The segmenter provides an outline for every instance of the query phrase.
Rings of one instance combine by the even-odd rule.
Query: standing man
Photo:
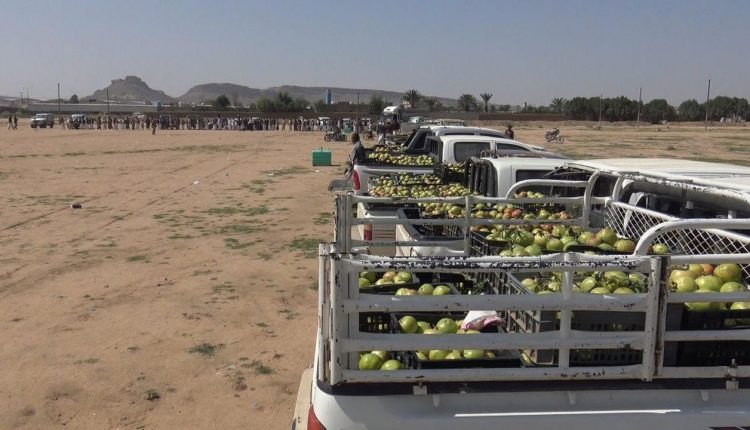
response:
[[[152,135],[155,135],[157,126],[157,122],[154,118],[151,123]]]
[[[505,135],[510,139],[514,139],[514,132],[512,129],[512,125],[508,125],[506,131],[505,130]]]
[[[18,129],[17,128],[18,121],[17,114],[13,116],[14,129]]]

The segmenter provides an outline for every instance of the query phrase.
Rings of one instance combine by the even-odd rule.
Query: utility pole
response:
[[[109,97],[108,88],[106,88],[107,107],[107,115],[109,115],[110,111],[110,102]]]
[[[602,105],[603,93],[601,93],[600,96],[599,103],[598,122],[598,128],[601,129],[601,123]]]
[[[58,115],[61,115],[61,104],[60,87],[60,83],[57,83],[58,101]]]
[[[639,96],[637,110],[637,121],[636,128],[639,128],[640,118],[641,109],[642,99],[642,87],[640,87],[639,90]]]
[[[709,79],[708,78],[707,93],[705,107],[705,115],[704,130],[707,130],[708,125],[709,113],[710,88],[711,84],[711,80]]]
[[[29,89],[28,87],[24,87],[23,90],[27,90],[26,91],[27,107],[27,111],[30,111],[30,102]],[[21,93],[21,100],[23,100],[23,91]]]

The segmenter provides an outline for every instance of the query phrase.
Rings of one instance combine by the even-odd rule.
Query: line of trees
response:
[[[447,107],[433,97],[426,97],[414,88],[404,92],[403,100],[413,108],[435,111],[491,112],[546,113],[560,113],[573,120],[598,120],[600,109],[602,121],[636,121],[639,109],[639,101],[623,96],[602,98],[596,97],[553,98],[548,106],[536,106],[528,104],[514,107],[509,104],[490,104],[493,94],[489,93],[481,93],[478,98],[471,94],[462,94],[457,100],[456,107]],[[703,121],[706,115],[706,103],[693,99],[685,100],[676,107],[671,105],[664,99],[653,99],[646,103],[640,102],[640,117],[643,122],[659,123],[663,121]],[[280,92],[273,98],[263,97],[248,108],[262,112],[300,112],[310,108],[322,113],[329,110],[323,100],[319,100],[312,104],[302,98],[293,99],[287,92]],[[750,104],[746,98],[718,96],[708,102],[708,116],[710,121],[718,121],[723,118],[734,121],[750,121]],[[374,115],[380,114],[390,103],[381,96],[373,95],[368,102],[351,108]],[[226,95],[221,95],[213,103],[214,108],[228,109],[232,104]],[[69,102],[78,102],[75,94]],[[234,106],[239,107],[235,101]]]
[[[600,107],[602,119],[608,121],[634,121],[638,118],[639,101],[623,96],[611,98],[589,97],[575,97],[571,99],[554,98],[548,106],[537,106],[526,104],[522,107],[513,108],[510,104],[489,104],[494,94],[481,92],[482,105],[473,94],[462,94],[457,100],[456,110],[466,112],[477,112],[481,110],[485,112],[553,113],[561,113],[571,119],[580,120],[598,120]],[[706,103],[692,99],[684,101],[677,107],[671,105],[664,99],[654,99],[646,103],[640,102],[640,116],[643,121],[657,123],[664,121],[703,121],[706,115]],[[723,118],[734,121],[750,121],[750,104],[746,98],[718,96],[708,102],[708,120],[718,121]],[[431,106],[429,110],[434,110],[435,98],[430,105],[418,90],[412,89],[405,92],[403,99],[413,107]]]
[[[554,106],[555,110],[563,113],[571,119],[597,120],[601,104],[602,119],[608,121],[633,121],[637,119],[639,101],[622,96],[612,98],[586,97],[576,97],[569,100],[564,100]],[[655,124],[664,121],[703,121],[706,116],[706,103],[697,101],[693,99],[685,100],[676,107],[671,105],[664,99],[654,99],[646,103],[641,102],[641,119]],[[708,101],[708,118],[712,121],[718,121],[723,118],[734,121],[745,121],[750,120],[750,105],[747,99],[734,97],[718,96]]]

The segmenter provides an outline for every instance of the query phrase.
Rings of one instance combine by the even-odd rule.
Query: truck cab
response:
[[[484,153],[508,151],[537,152],[545,152],[543,147],[527,144],[503,137],[494,136],[487,132],[479,132],[482,134],[459,134],[455,132],[447,131],[439,135],[426,137],[425,145],[429,148],[429,153],[435,157],[437,163],[449,164],[462,163],[473,157],[479,157]]]

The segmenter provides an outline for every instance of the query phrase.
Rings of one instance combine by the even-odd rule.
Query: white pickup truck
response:
[[[483,151],[496,150],[505,150],[539,152],[546,152],[543,147],[527,144],[506,138],[504,133],[500,131],[486,128],[449,126],[423,126],[413,131],[406,140],[403,145],[396,148],[398,155],[413,156],[424,156],[432,158],[428,165],[400,165],[382,161],[374,158],[354,165],[352,176],[353,190],[356,195],[365,195],[368,191],[368,185],[371,178],[388,174],[409,173],[431,173],[436,159],[446,164],[463,162],[472,155],[477,156]],[[436,137],[445,138],[444,144],[431,147],[429,137]],[[449,143],[447,138],[473,136],[482,141],[453,140]],[[367,150],[368,157],[374,150]]]
[[[352,227],[362,221],[345,209],[360,198],[352,195],[336,197],[336,241],[320,246],[319,321],[313,367],[304,373],[292,428],[310,430],[424,428],[440,430],[457,428],[547,430],[551,428],[703,430],[710,429],[747,429],[750,425],[750,292],[747,287],[750,261],[750,220],[737,217],[750,215],[750,180],[742,175],[707,178],[582,167],[589,178],[583,196],[566,198],[580,203],[584,209],[577,217],[554,222],[563,225],[608,229],[638,241],[632,254],[599,256],[565,251],[534,257],[381,257],[355,252],[369,243],[351,238]],[[392,277],[402,271],[458,274],[487,282],[483,295],[415,296],[363,293],[361,278]],[[548,219],[478,220],[467,217],[463,228],[483,222],[507,227],[545,223]],[[497,199],[466,197],[480,201],[518,205],[537,204],[545,199]],[[627,203],[632,194],[647,196],[642,202],[665,207],[670,213]],[[465,312],[483,310],[483,323],[456,330],[472,319]],[[603,292],[582,289],[588,277],[604,285]],[[648,255],[649,247],[658,243],[668,247],[667,255]],[[542,292],[527,284],[555,278]],[[687,209],[675,216],[674,200]],[[695,285],[722,282],[721,289]],[[595,190],[608,188],[611,193],[599,195]],[[634,290],[621,292],[622,282]],[[562,198],[547,198],[548,203],[558,203]],[[596,188],[600,180],[608,186]]]

